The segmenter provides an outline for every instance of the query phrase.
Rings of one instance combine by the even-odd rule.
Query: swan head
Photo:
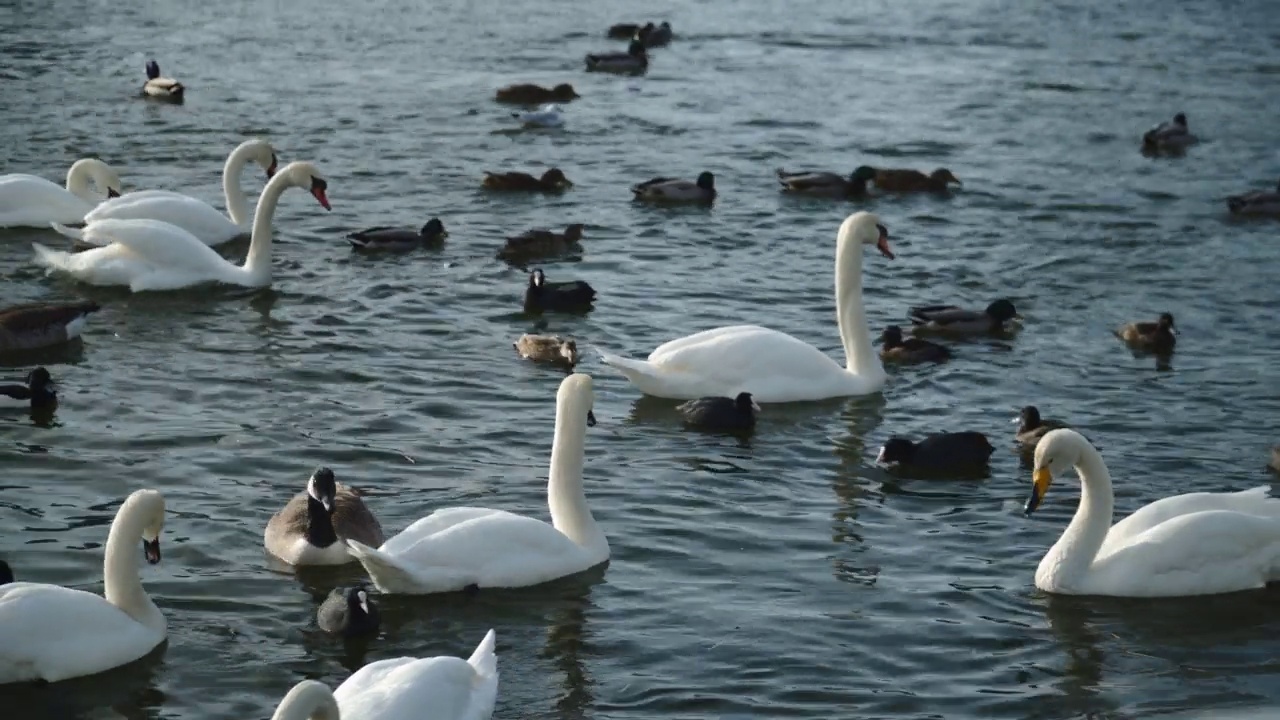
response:
[[[288,184],[305,189],[327,210],[332,210],[327,197],[327,182],[318,170],[311,162],[291,162],[277,173],[287,179]]]
[[[559,349],[559,353],[570,366],[576,365],[578,361],[578,351],[576,345],[576,341],[572,340],[563,340],[560,344]]]
[[[280,702],[271,720],[341,720],[339,707],[329,687],[319,681],[311,680],[304,680],[293,687]]]
[[[574,373],[565,378],[562,382],[557,394],[557,404],[558,412],[563,412],[567,415],[585,412],[587,425],[591,427],[597,423],[593,411],[594,398],[592,377],[584,373]]]
[[[250,146],[249,158],[258,164],[264,171],[268,179],[272,179],[278,170],[278,158],[272,145],[264,140],[252,140],[245,144]]]
[[[122,190],[122,182],[117,172],[108,164],[95,158],[84,158],[75,162],[68,171],[68,185],[72,185],[72,178],[82,173],[88,176],[100,191],[105,191],[107,198],[120,197]]]
[[[161,557],[159,538],[163,528],[165,516],[165,503],[162,495],[158,491],[147,489],[136,491],[129,496],[121,507],[120,514],[128,512],[130,516],[137,516],[141,521],[141,535],[145,559],[151,564],[159,564]]]
[[[759,404],[753,398],[752,394],[748,392],[741,392],[735,398],[735,405],[738,410],[745,413],[752,414],[761,411]]]
[[[1033,484],[1031,494],[1026,502],[1024,510],[1026,515],[1030,515],[1039,507],[1055,476],[1062,474],[1079,464],[1084,451],[1089,445],[1088,441],[1076,431],[1063,428],[1051,431],[1042,437],[1035,449],[1033,468]]]
[[[333,514],[336,498],[336,479],[332,470],[327,467],[318,467],[309,479],[307,485],[307,494],[310,500],[322,505],[326,513]]]
[[[896,259],[889,244],[889,231],[879,220],[878,216],[869,212],[861,211],[849,216],[842,224],[839,235],[840,244],[850,240],[866,245],[874,245],[887,259]]]
[[[447,237],[448,233],[440,219],[433,217],[421,228],[420,233],[423,237],[434,239],[439,239]]]

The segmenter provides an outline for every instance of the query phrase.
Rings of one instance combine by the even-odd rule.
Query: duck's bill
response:
[[[331,206],[329,202],[324,188],[315,187],[311,189],[311,193],[326,210],[331,210]]]
[[[1032,492],[1025,505],[1024,512],[1027,515],[1032,514],[1040,505],[1053,479],[1049,468],[1040,468],[1034,471]]]
[[[277,158],[273,154],[272,160],[269,166],[266,171],[267,178],[270,179],[274,176],[278,169],[278,162]]]

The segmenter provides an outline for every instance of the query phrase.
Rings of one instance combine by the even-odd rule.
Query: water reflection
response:
[[[167,641],[138,661],[106,672],[51,684],[47,683],[8,685],[4,688],[4,706],[13,712],[12,717],[20,717],[24,720],[86,720],[103,717],[103,708],[110,708],[117,716],[131,720],[148,720],[159,716],[159,709],[165,704],[166,696],[157,686],[156,676],[163,663]]]

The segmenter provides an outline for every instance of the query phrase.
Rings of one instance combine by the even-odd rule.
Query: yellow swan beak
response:
[[[1035,470],[1033,474],[1033,485],[1032,492],[1026,503],[1024,511],[1025,515],[1030,515],[1038,508],[1053,480],[1052,474],[1048,468],[1044,467]]]

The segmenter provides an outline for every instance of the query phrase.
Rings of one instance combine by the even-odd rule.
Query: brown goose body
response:
[[[58,304],[35,303],[15,306],[0,310],[0,353],[36,350],[66,343],[79,335],[88,315],[101,308],[96,302],[85,302]]]

